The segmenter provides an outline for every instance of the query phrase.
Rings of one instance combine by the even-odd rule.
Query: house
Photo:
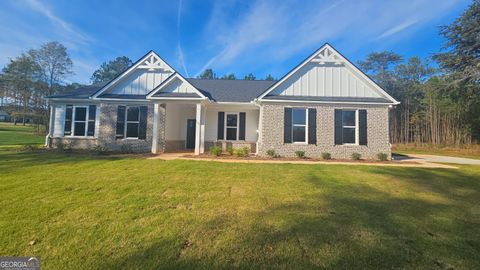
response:
[[[392,153],[389,141],[389,110],[399,103],[329,44],[325,44],[278,81],[216,80],[186,78],[177,72],[152,50],[116,78],[105,84],[87,86],[73,92],[49,97],[50,107],[50,129],[46,139],[49,146],[54,147],[61,143],[77,148],[92,148],[98,145],[114,151],[128,149],[133,151],[158,153],[190,150],[196,154],[207,152],[213,145],[236,148],[247,147],[253,153],[263,156],[271,149],[282,156],[294,156],[297,150],[305,151],[307,157],[320,157],[322,152],[329,152],[333,158],[349,158],[353,152],[358,152],[365,158],[375,158],[378,153]]]
[[[10,114],[5,111],[1,110],[0,111],[0,122],[10,122],[11,120]]]

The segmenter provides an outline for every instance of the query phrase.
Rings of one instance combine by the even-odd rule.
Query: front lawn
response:
[[[241,268],[255,269],[267,268],[426,269],[480,269],[480,166],[462,166],[460,170],[330,165],[246,164],[175,160],[171,161],[151,160],[134,156],[99,156],[84,154],[45,152],[20,152],[11,147],[0,146],[0,256],[41,256],[42,269],[76,269]]]
[[[427,145],[405,144],[394,144],[392,150],[394,152],[400,154],[417,154],[438,155],[460,157],[478,159],[480,159],[480,145],[476,144],[456,146],[447,146]]]

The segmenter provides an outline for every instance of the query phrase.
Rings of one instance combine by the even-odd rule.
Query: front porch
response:
[[[156,154],[178,152],[191,152],[197,155],[207,152],[214,145],[221,147],[224,151],[228,148],[239,148],[248,147],[251,153],[255,153],[257,148],[259,115],[259,108],[251,104],[240,104],[226,105],[214,104],[203,101],[162,101],[154,104],[153,130],[152,147],[152,153]]]

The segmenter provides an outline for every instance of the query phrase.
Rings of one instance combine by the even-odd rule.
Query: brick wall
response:
[[[298,105],[274,104],[264,104],[262,108],[262,137],[259,143],[259,155],[265,156],[267,150],[272,149],[281,156],[292,157],[297,150],[304,151],[307,157],[321,157],[321,152],[327,152],[331,154],[332,158],[339,159],[349,159],[353,152],[357,152],[361,154],[362,158],[371,159],[376,159],[377,153],[386,153],[391,157],[391,149],[389,141],[389,108],[385,105],[365,105],[359,106],[353,105],[349,106],[345,105],[328,105],[310,104],[307,108],[316,108],[317,112],[317,145],[284,144],[284,107],[303,107]],[[367,109],[367,131],[368,145],[334,145],[334,109]]]

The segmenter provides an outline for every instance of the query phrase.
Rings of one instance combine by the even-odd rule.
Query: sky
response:
[[[218,76],[233,72],[240,78],[249,73],[255,74],[258,79],[263,79],[269,73],[278,79],[325,43],[329,43],[353,62],[364,59],[370,52],[388,50],[393,51],[407,58],[413,56],[429,57],[440,50],[444,41],[438,34],[439,26],[451,24],[469,5],[471,1],[461,0],[354,0],[294,1],[284,0],[247,1],[225,0],[212,1],[180,0],[159,1],[81,0],[1,0],[0,5],[0,68],[11,59],[32,48],[38,48],[45,42],[58,41],[66,46],[74,64],[73,74],[64,81],[89,84],[92,73],[104,62],[120,56],[126,56],[135,61],[152,49],[168,63],[185,77],[194,77],[207,68],[212,68]]]

